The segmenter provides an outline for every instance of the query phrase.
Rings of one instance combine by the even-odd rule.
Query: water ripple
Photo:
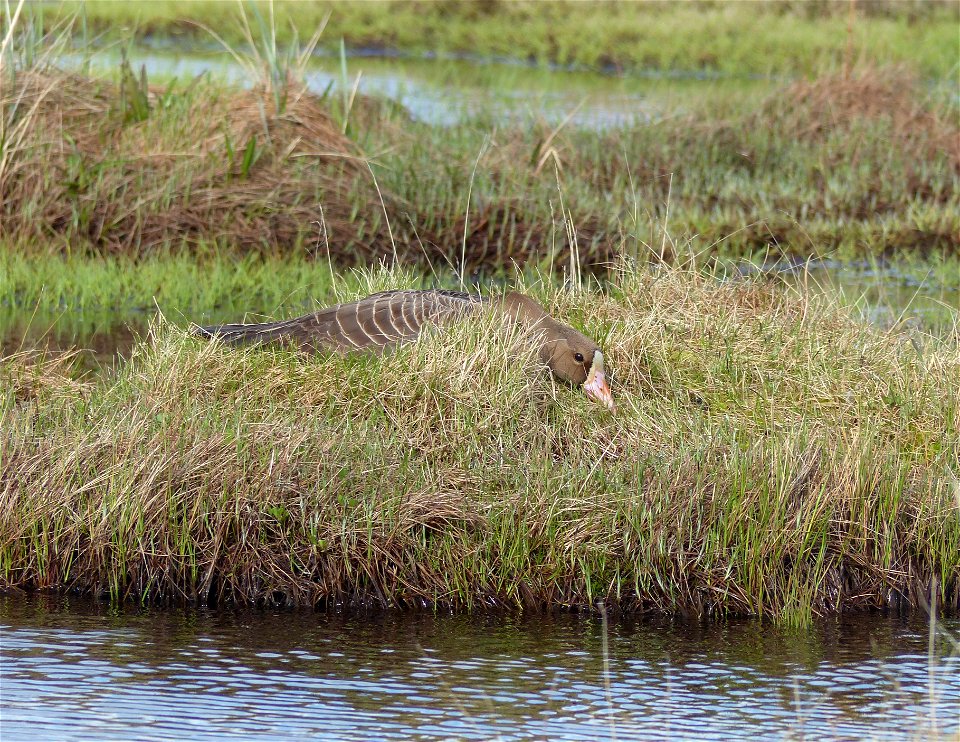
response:
[[[277,741],[306,736],[328,739],[530,739],[591,740],[612,738],[729,739],[748,731],[755,738],[809,737],[894,739],[955,733],[960,715],[960,659],[950,638],[960,633],[960,620],[943,620],[933,656],[927,654],[927,626],[904,620],[874,616],[824,623],[807,632],[783,631],[748,621],[708,626],[624,619],[609,628],[609,676],[604,676],[602,625],[596,619],[570,616],[531,619],[424,616],[348,617],[319,614],[226,614],[168,611],[119,613],[91,604],[9,596],[0,600],[1,739],[5,740],[221,739],[232,735]]]

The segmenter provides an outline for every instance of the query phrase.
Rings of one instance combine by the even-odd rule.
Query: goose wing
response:
[[[356,301],[328,307],[311,314],[278,322],[218,325],[197,328],[197,333],[205,337],[217,337],[228,343],[263,343],[281,341],[309,350],[328,349],[347,351],[358,349],[380,350],[418,337],[424,325],[454,321],[476,310],[483,302],[480,296],[459,292],[439,290],[397,290],[377,293]]]

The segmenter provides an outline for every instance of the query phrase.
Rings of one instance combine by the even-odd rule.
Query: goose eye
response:
[[[574,357],[576,362],[581,363],[584,361],[584,357],[581,353],[577,352],[579,353],[575,353]]]

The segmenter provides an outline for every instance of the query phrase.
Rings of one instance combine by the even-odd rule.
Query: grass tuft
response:
[[[623,252],[647,259],[708,261],[717,256],[826,256],[882,258],[894,254],[953,254],[957,249],[960,167],[955,107],[923,95],[920,83],[904,71],[863,69],[849,76],[795,84],[745,109],[718,108],[597,132],[540,124],[506,129],[491,140],[492,123],[481,118],[457,129],[398,120],[395,110],[349,103],[350,111],[331,111],[331,101],[288,83],[281,112],[269,90],[239,91],[205,79],[159,88],[135,80],[130,93],[112,82],[48,69],[19,71],[0,94],[8,134],[0,160],[0,236],[11,243],[48,245],[65,252],[143,256],[166,250],[218,245],[235,253],[287,254],[306,251],[347,266],[388,257],[442,266],[463,260],[469,270],[500,270],[517,264],[565,265],[572,259],[600,272]],[[145,86],[150,91],[139,115],[129,116],[129,100]],[[544,141],[559,169],[541,166]],[[659,225],[668,222],[676,240],[664,243]],[[384,152],[371,163],[364,151]],[[340,131],[348,121],[353,140]]]
[[[4,586],[71,589],[139,600],[301,605],[345,603],[475,609],[494,607],[590,607],[601,601],[624,610],[760,615],[803,624],[816,615],[842,610],[923,604],[934,578],[946,608],[960,607],[960,407],[955,391],[960,365],[959,338],[942,339],[919,355],[907,336],[856,322],[835,303],[752,281],[719,281],[685,270],[622,270],[607,292],[566,292],[544,282],[528,286],[553,313],[602,341],[620,411],[611,417],[576,390],[556,385],[536,363],[527,339],[489,322],[437,332],[383,357],[303,355],[277,349],[237,349],[200,341],[162,322],[115,373],[86,383],[81,394],[25,394],[3,374],[0,467],[0,574]],[[410,276],[385,270],[367,275],[376,288],[411,284]]]

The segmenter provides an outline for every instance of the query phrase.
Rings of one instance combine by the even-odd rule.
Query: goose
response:
[[[557,379],[583,388],[586,396],[614,412],[615,406],[605,375],[603,353],[596,343],[573,328],[555,320],[532,298],[514,291],[497,298],[447,290],[395,290],[376,293],[356,301],[329,306],[313,313],[282,321],[261,323],[226,324],[194,327],[195,334],[208,339],[217,338],[229,344],[284,342],[307,351],[333,350],[342,353],[360,351],[380,353],[399,344],[415,340],[426,324],[441,325],[462,320],[480,311],[500,312],[512,321],[539,332],[540,342],[538,357]]]

